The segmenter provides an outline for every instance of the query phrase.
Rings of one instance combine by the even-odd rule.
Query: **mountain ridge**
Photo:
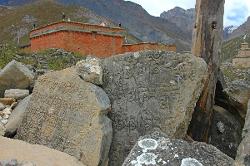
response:
[[[181,28],[185,27],[184,30],[188,33],[190,38],[192,38],[192,34],[195,18],[195,10],[196,9],[192,8],[186,10],[182,8],[178,7],[176,7],[174,8],[169,10],[162,13],[161,13],[160,17],[168,20],[174,24],[178,27]]]
[[[178,51],[186,50],[190,50],[191,46],[191,35],[168,20],[161,18],[152,16],[144,9],[139,5],[135,3],[129,1],[117,0],[91,0],[93,1],[85,0],[71,0],[73,1],[65,0],[54,0],[54,2],[58,2],[69,7],[75,6],[81,6],[90,10],[100,16],[117,24],[121,22],[122,26],[129,30],[129,32],[137,38],[143,41],[153,42],[157,42],[171,44],[176,43]],[[8,4],[14,6],[17,4],[10,0],[1,0],[0,4],[4,5]],[[20,5],[30,4],[30,0],[23,0],[17,3]],[[5,3],[2,2],[5,1]]]
[[[88,9],[81,7],[64,6],[64,5],[50,1],[38,1],[30,4],[26,4],[22,6],[10,8],[0,8],[0,33],[1,39],[0,43],[15,43],[21,45],[29,43],[29,39],[28,34],[32,29],[34,23],[38,26],[46,25],[47,24],[58,21],[62,19],[62,13],[65,12],[66,16],[70,18],[74,21],[89,23],[95,24],[99,24],[105,22],[110,26],[116,26],[112,21],[97,15],[93,12]],[[130,43],[138,42],[139,40],[132,36],[133,35],[126,34],[126,37]],[[8,17],[8,19],[5,18]]]

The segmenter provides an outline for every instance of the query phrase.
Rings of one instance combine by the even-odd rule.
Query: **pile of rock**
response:
[[[38,77],[34,85],[34,89],[31,88],[35,78],[26,73],[27,68],[20,70],[21,64],[15,61],[7,65],[0,73],[5,78],[0,80],[0,88],[2,95],[0,101],[0,114],[2,119],[6,119],[0,128],[2,135],[15,138],[20,140],[12,140],[0,137],[0,144],[1,150],[0,161],[20,163],[28,161],[36,165],[68,165],[109,166],[158,165],[195,165],[199,166],[206,165],[233,165],[233,160],[211,145],[195,142],[189,143],[182,140],[185,136],[196,104],[201,92],[206,77],[207,65],[202,59],[188,54],[179,54],[167,52],[145,51],[146,52],[129,53],[104,59],[100,59],[89,57],[82,61],[78,62],[76,66],[59,71],[50,72]],[[219,124],[221,118],[214,120],[214,136],[219,131],[221,135],[238,129],[240,125],[233,126],[231,115],[224,116],[225,111],[215,107],[216,118],[222,116],[226,119]],[[18,66],[14,69],[21,73],[23,78],[15,83],[15,77],[9,77],[10,66]],[[19,81],[27,83],[23,86],[18,86]],[[238,140],[238,134],[229,141]],[[32,158],[32,153],[39,154]],[[216,140],[215,136],[211,141]],[[236,151],[236,145],[233,150]]]
[[[29,90],[14,89],[10,89],[5,91],[4,98],[0,98],[0,135],[4,135],[9,136],[14,135],[16,131],[20,124],[24,115],[26,104],[27,106],[27,100],[31,97],[27,97],[29,96]]]
[[[3,68],[0,72],[0,135],[4,135],[7,133],[11,135],[14,134],[21,120],[19,115],[23,113],[23,109],[19,109],[23,103],[22,100],[30,94],[30,87],[33,85],[34,81],[34,76],[33,72],[29,70],[26,66],[14,60],[13,60]],[[11,127],[11,131],[10,133],[10,129]],[[15,125],[12,124],[15,123]]]

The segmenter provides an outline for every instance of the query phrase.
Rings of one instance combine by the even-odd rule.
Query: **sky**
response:
[[[224,22],[224,26],[234,25],[237,26],[241,25],[241,24],[247,20],[248,16],[250,16],[250,0],[225,0],[225,5]],[[139,4],[152,15],[155,16],[160,16],[160,14],[164,11],[166,11],[173,8],[177,6],[181,7],[185,9],[194,8],[196,0],[128,0]]]

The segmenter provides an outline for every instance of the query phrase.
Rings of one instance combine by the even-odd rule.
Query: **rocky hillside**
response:
[[[223,32],[223,36],[224,40],[227,40],[229,38],[233,31],[237,29],[239,27],[231,25],[229,26],[224,27]]]
[[[176,26],[180,28],[184,31],[189,34],[189,38],[193,37],[192,36],[193,25],[195,20],[195,10],[194,8],[188,9],[186,10],[179,7],[175,7],[175,8],[168,11],[164,11],[160,16],[160,17],[169,21],[176,25]]]
[[[246,22],[245,22],[232,32],[228,38],[229,40],[243,35],[246,33],[250,33],[250,18],[249,16]]]
[[[105,21],[109,26],[114,26],[111,20],[104,18],[99,16],[93,12],[83,7],[67,6],[54,2],[47,0],[37,2],[17,7],[6,7],[4,6],[0,7],[0,33],[1,39],[0,43],[13,43],[21,45],[26,44],[29,42],[28,34],[33,27],[33,24],[36,24],[38,26],[61,20],[62,12],[63,12],[73,21],[85,22],[90,23],[99,24]],[[128,41],[132,43],[139,41],[139,40],[131,35],[127,34]],[[8,19],[5,18],[8,17]]]

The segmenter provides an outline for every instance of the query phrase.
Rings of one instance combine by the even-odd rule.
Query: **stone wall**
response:
[[[116,36],[101,34],[85,32],[69,31],[59,31],[57,32],[51,33],[44,35],[32,38],[31,41],[31,51],[38,51],[50,48],[62,48],[67,51],[76,52],[77,52],[83,55],[94,55],[98,57],[104,57],[120,53],[122,47],[123,41],[123,37],[121,36]]]

